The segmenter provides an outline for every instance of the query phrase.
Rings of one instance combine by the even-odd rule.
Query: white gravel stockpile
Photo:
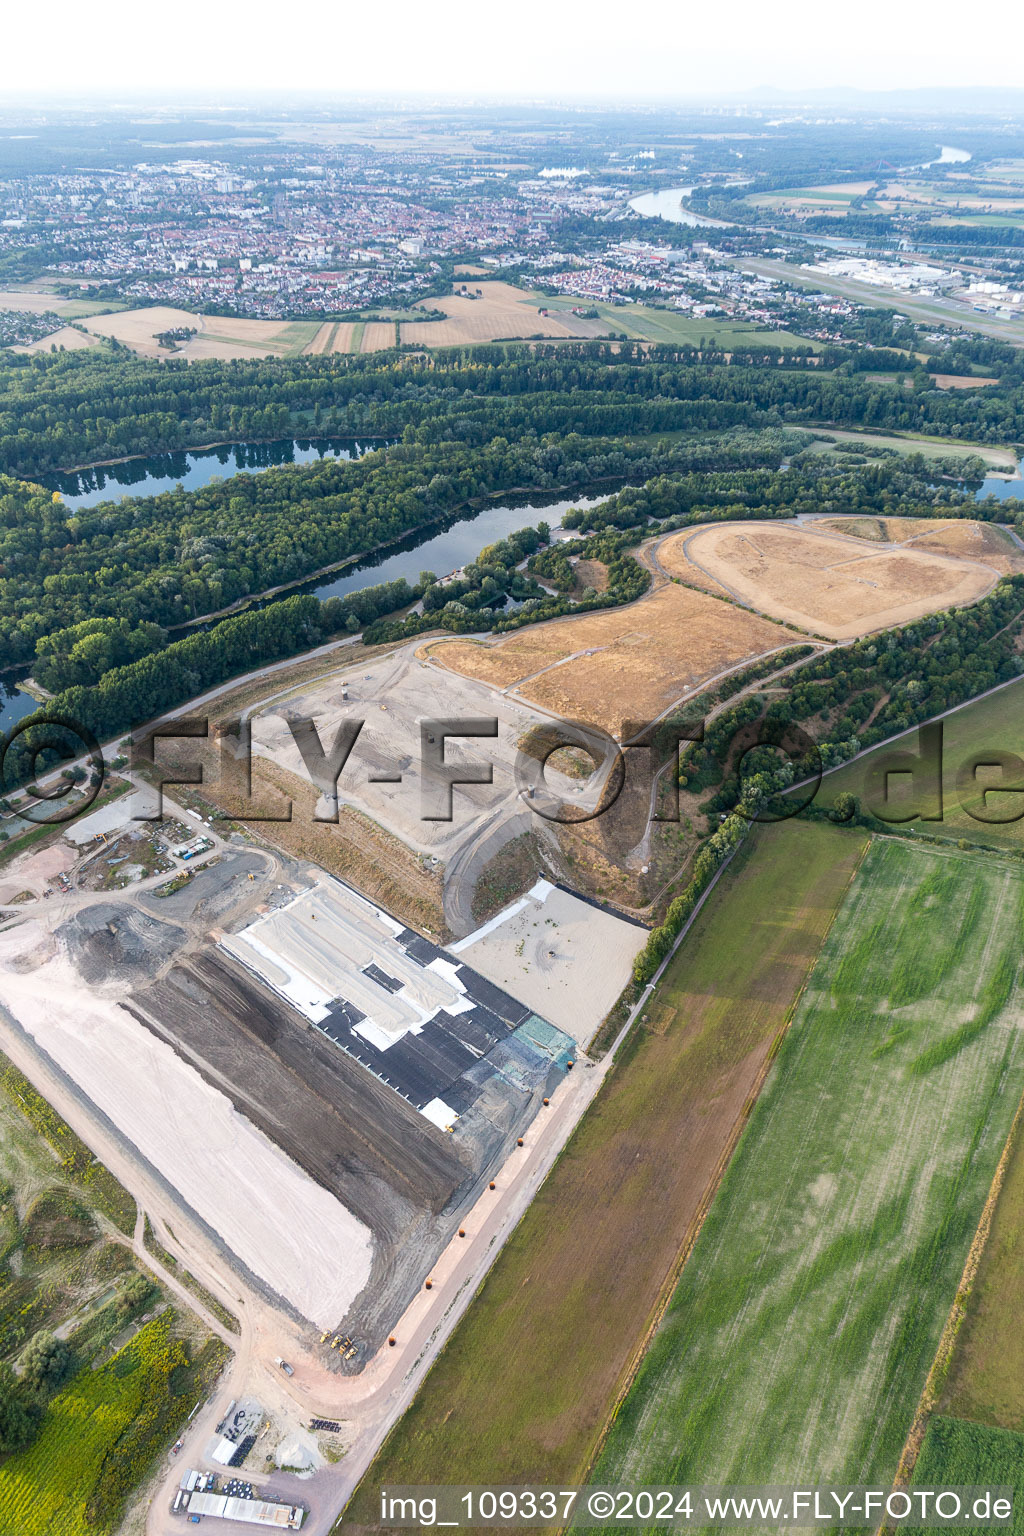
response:
[[[0,1002],[254,1274],[322,1329],[338,1323],[369,1277],[372,1253],[371,1231],[234,1109],[230,1101],[115,1003],[89,992],[66,957],[51,958],[39,967],[28,957],[52,942],[36,923],[28,923],[0,938]]]

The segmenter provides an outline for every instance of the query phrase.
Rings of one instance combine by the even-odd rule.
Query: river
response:
[[[325,459],[355,459],[383,444],[379,441],[358,442],[352,439],[286,439],[272,442],[232,444],[192,451],[162,454],[84,470],[68,474],[39,477],[46,488],[60,492],[68,508],[90,507],[104,501],[117,501],[129,496],[155,495],[180,485],[189,490],[199,489],[217,478],[227,478],[241,472],[259,472],[276,466],[306,464]]]
[[[644,217],[658,217],[674,223],[695,227],[733,228],[737,226],[726,221],[700,215],[682,207],[682,200],[690,196],[695,189],[691,186],[684,188],[675,188],[646,193],[630,200],[629,206]]]

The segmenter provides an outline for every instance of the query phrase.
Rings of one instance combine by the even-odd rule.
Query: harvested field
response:
[[[313,338],[303,349],[303,355],[322,355],[332,353],[343,353],[352,350],[351,344],[355,327],[352,322],[328,322],[321,325]]]
[[[550,621],[488,643],[461,640],[429,642],[420,652],[453,671],[479,679],[563,717],[585,720],[618,736],[625,721],[653,720],[676,700],[717,675],[803,638],[758,616],[676,584],[668,584],[624,608]]]
[[[21,313],[44,313],[53,312],[67,319],[77,319],[121,308],[118,303],[87,298],[68,298],[42,291],[27,289],[0,291],[0,308]]]
[[[347,1520],[375,1525],[379,1487],[418,1482],[581,1482],[619,1385],[676,1265],[708,1185],[714,1180],[773,1040],[784,1025],[865,842],[821,824],[788,824],[760,829],[738,855],[678,952],[653,1003],[650,1019],[630,1041],[407,1412],[377,1457],[347,1513]]]
[[[854,638],[877,629],[908,623],[939,608],[972,603],[984,596],[997,581],[993,567],[956,556],[902,547],[865,551],[863,540],[808,528],[759,522],[710,525],[669,536],[658,548],[658,561],[666,571],[688,582],[696,572],[716,583],[737,601],[776,618],[837,640]]]
[[[1024,1082],[1024,1010],[1017,986],[1023,883],[1016,866],[969,855],[932,853],[894,839],[872,843],[809,980],[796,1015],[651,1347],[609,1433],[594,1479],[606,1482],[891,1483]],[[948,913],[959,913],[952,941]]]
[[[65,350],[78,350],[99,344],[99,337],[85,333],[71,326],[66,326],[42,338],[23,346],[15,347],[14,351],[30,354],[49,351],[54,347]]]
[[[88,329],[96,335],[114,337],[144,357],[165,357],[172,355],[156,341],[157,334],[186,327],[199,333],[173,354],[193,359],[204,358],[243,358],[297,355],[318,330],[316,322],[265,321],[204,315],[165,306],[155,306],[107,315],[95,315],[89,320]]]
[[[402,322],[401,341],[433,347],[469,344],[504,339],[537,336],[564,338],[580,333],[561,315],[550,312],[544,317],[538,310],[548,306],[545,298],[498,280],[471,285],[473,293],[478,286],[482,294],[478,299],[457,295],[421,301],[423,307],[443,310],[448,317],[446,321]],[[608,334],[608,326],[597,323],[597,334]]]
[[[997,385],[1000,381],[995,377],[971,376],[964,376],[945,374],[934,374],[930,376],[939,389],[971,389]]]
[[[397,343],[397,325],[391,321],[369,321],[363,326],[359,351],[366,353],[393,348]]]

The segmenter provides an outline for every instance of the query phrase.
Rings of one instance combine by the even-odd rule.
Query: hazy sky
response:
[[[183,0],[158,6],[131,0],[49,0],[39,10],[23,3],[4,7],[5,85],[18,91],[102,94],[113,101],[197,89],[234,95],[249,90],[306,88],[363,94],[409,92],[555,97],[694,95],[775,86],[786,90],[844,85],[871,88],[1021,85],[1024,7],[1012,0],[989,0],[976,27],[962,1],[858,0],[854,5],[818,0],[650,0],[644,5],[598,0],[521,0],[515,4],[438,5],[409,0],[309,0],[292,8],[259,0],[246,6],[221,0]]]

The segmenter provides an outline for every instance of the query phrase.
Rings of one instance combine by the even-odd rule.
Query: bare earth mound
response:
[[[949,555],[983,563],[1003,575],[1024,570],[1024,552],[1005,529],[995,524],[959,519],[942,520],[919,518],[839,518],[823,520],[814,528],[890,544],[911,547],[917,550]]]
[[[508,690],[562,717],[581,719],[619,735],[625,722],[656,718],[688,692],[723,672],[804,638],[759,616],[672,583],[625,608],[549,621],[490,644],[460,640],[435,642],[425,652],[449,669]]]
[[[757,610],[837,640],[850,639],[875,630],[909,622],[939,608],[976,602],[990,590],[999,576],[992,564],[905,545],[865,548],[865,540],[831,532],[757,522],[705,527],[667,539],[657,552],[663,569],[688,581],[695,570],[721,585],[731,596]]]

